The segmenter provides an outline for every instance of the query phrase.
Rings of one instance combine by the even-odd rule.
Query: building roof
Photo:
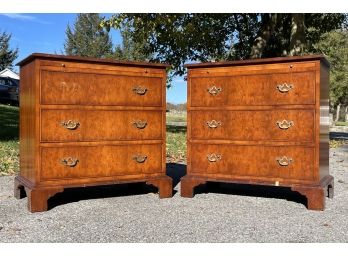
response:
[[[7,68],[2,71],[0,71],[0,77],[8,77],[19,80],[20,78],[18,74],[11,70]]]

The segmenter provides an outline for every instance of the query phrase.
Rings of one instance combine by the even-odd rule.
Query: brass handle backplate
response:
[[[146,161],[147,157],[146,155],[135,155],[134,157],[133,155],[133,160],[134,160],[139,163],[144,163]]]
[[[288,129],[295,124],[294,123],[293,121],[288,121],[284,119],[285,120],[279,121],[276,122],[276,123],[280,129],[284,129],[284,130]]]
[[[79,121],[67,120],[69,121],[61,121],[60,124],[61,125],[65,128],[70,130],[74,130],[80,125]]]
[[[290,84],[285,83],[277,85],[277,87],[275,87],[279,90],[278,91],[282,93],[286,93],[290,91],[290,90],[294,88],[293,84]]]
[[[134,92],[139,95],[145,95],[148,89],[144,87],[138,86],[137,86],[133,88],[133,92]]]
[[[286,166],[290,165],[293,161],[293,159],[289,157],[284,156],[282,157],[277,157],[276,160],[280,166]]]
[[[133,125],[137,128],[139,129],[143,129],[147,126],[147,122],[146,121],[138,120],[137,121],[133,121]]]
[[[207,89],[207,90],[210,94],[214,96],[221,92],[222,92],[222,88],[220,87],[213,86]]]
[[[76,166],[79,161],[77,158],[71,157],[67,157],[62,159],[61,160],[60,162],[64,165],[69,167],[73,167]]]
[[[213,154],[208,154],[207,157],[208,161],[211,162],[216,162],[221,160],[222,159],[222,155],[221,154],[211,153]]]
[[[207,121],[206,123],[209,128],[217,128],[217,127],[222,125],[222,122],[221,121],[211,120],[212,121]]]

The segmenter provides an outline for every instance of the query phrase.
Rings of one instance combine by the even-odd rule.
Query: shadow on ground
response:
[[[156,193],[158,189],[145,183],[131,183],[129,184],[121,184],[104,186],[100,186],[81,188],[75,188],[65,189],[64,192],[60,193],[49,199],[48,204],[49,210],[57,206],[78,201],[92,199],[98,199],[114,197],[120,197],[134,195],[140,195],[150,193]],[[201,194],[208,193],[234,195],[245,196],[271,198],[284,199],[306,205],[307,202],[305,197],[298,193],[293,191],[289,188],[268,186],[254,185],[238,184],[215,182],[208,182],[204,185],[197,186],[195,190],[195,194]],[[173,189],[177,186],[181,179],[186,173],[186,164],[170,163],[167,166],[167,175],[173,179]],[[174,189],[173,195],[180,192]]]
[[[262,185],[255,185],[239,184],[216,182],[208,182],[204,185],[200,185],[195,188],[195,194],[207,193],[224,194],[258,197],[271,198],[283,199],[307,205],[307,198],[298,193],[293,191],[289,188],[283,187],[266,186]],[[173,188],[175,188],[180,181],[180,180],[186,173],[186,164],[171,163],[173,164],[167,164],[167,175],[173,178]]]
[[[224,194],[233,195],[245,196],[256,197],[268,198],[279,199],[285,199],[293,202],[300,203],[306,206],[307,202],[307,198],[298,193],[293,191],[289,188],[285,187],[280,187],[261,185],[236,184],[232,183],[212,182],[208,182],[204,185],[197,186],[195,190],[195,194],[206,193]]]
[[[137,183],[121,184],[101,186],[96,186],[80,188],[68,188],[64,190],[64,192],[57,194],[48,200],[48,209],[51,209],[57,206],[69,203],[76,202],[83,200],[96,199],[130,196],[133,195],[141,195],[150,193],[154,193],[158,192],[157,188],[150,185],[148,185],[144,182]],[[180,182],[181,177],[186,174],[186,165],[182,164],[167,164],[167,175],[173,179],[173,189]],[[173,190],[173,195],[177,194],[177,190]]]

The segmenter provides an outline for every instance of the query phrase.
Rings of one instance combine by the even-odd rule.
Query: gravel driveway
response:
[[[185,165],[175,164],[168,164],[168,174],[174,178],[176,192],[173,198],[160,200],[151,187],[140,185],[140,189],[134,186],[120,185],[94,188],[70,189],[52,198],[49,203],[51,209],[47,212],[30,214],[26,207],[27,198],[16,200],[13,196],[13,177],[0,177],[0,242],[348,242],[348,145],[330,151],[330,172],[335,178],[335,199],[326,199],[326,208],[324,212],[306,210],[304,197],[285,188],[221,184],[210,184],[199,188],[200,193],[191,199],[181,198],[179,192],[180,186],[179,179],[185,172]]]

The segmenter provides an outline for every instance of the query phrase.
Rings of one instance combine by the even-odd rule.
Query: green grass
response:
[[[187,118],[186,113],[181,115],[176,115],[171,113],[167,113],[166,116],[166,121],[169,122],[186,122],[187,120]]]
[[[337,126],[348,126],[348,122],[339,121],[334,124]]]
[[[186,162],[186,127],[168,126],[167,127],[166,147],[167,155],[167,162]]]
[[[18,173],[19,169],[19,144],[18,140],[19,136],[19,108],[17,107],[0,104],[0,175],[12,175]]]

